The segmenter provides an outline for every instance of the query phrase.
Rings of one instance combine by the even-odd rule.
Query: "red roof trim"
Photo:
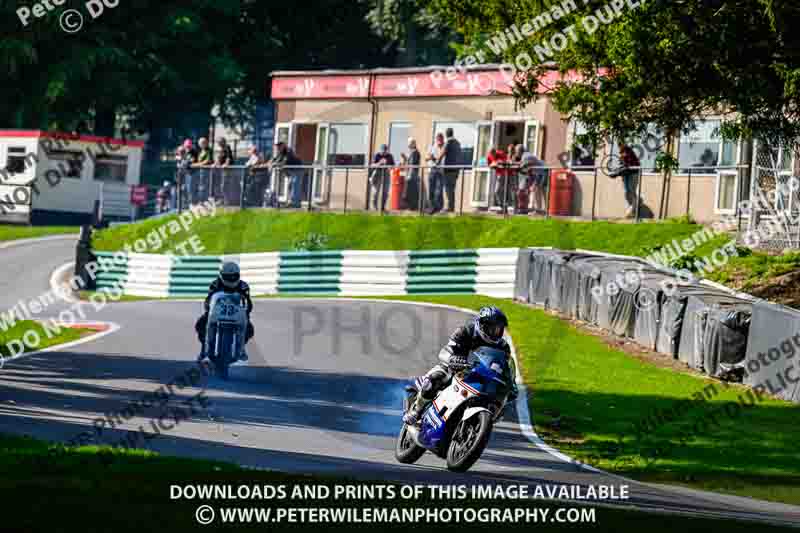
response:
[[[70,133],[60,132],[53,132],[37,130],[0,130],[0,138],[9,138],[13,137],[22,138],[41,138],[39,137],[58,139],[65,139],[75,141],[120,146],[143,147],[146,142],[139,140],[128,140],[89,135],[78,135]]]

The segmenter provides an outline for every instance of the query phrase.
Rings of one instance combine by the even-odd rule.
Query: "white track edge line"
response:
[[[121,329],[120,325],[114,322],[104,321],[88,321],[86,322],[76,322],[72,325],[77,326],[93,324],[101,324],[109,326],[106,330],[100,331],[83,338],[65,343],[52,346],[39,350],[24,353],[14,356],[2,358],[3,366],[8,362],[43,353],[55,352],[97,340],[107,335],[109,335]]]

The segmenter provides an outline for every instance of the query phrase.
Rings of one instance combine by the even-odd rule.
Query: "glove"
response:
[[[465,368],[468,366],[467,361],[467,356],[452,355],[448,362],[448,366],[452,369],[457,371]]]

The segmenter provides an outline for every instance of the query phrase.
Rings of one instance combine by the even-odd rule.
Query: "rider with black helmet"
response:
[[[238,264],[231,262],[225,262],[221,267],[218,277],[211,284],[204,305],[205,312],[197,321],[195,327],[201,346],[201,352],[198,357],[198,361],[202,361],[205,357],[204,353],[206,329],[210,303],[213,295],[220,291],[231,293],[235,292],[240,294],[245,301],[248,320],[245,336],[245,344],[254,336],[254,328],[250,319],[250,314],[253,308],[253,304],[250,295],[250,289],[248,284],[240,279],[240,270]],[[249,359],[243,347],[242,352],[241,360],[246,361]]]
[[[504,351],[509,357],[511,352],[510,347],[503,337],[505,329],[508,325],[508,321],[504,313],[498,308],[494,306],[480,308],[478,315],[456,330],[450,337],[448,344],[440,351],[439,356],[440,363],[433,367],[422,379],[422,387],[415,403],[403,417],[404,423],[411,425],[416,423],[429,402],[433,400],[438,392],[448,385],[454,372],[466,367],[469,354],[476,349],[487,346]]]

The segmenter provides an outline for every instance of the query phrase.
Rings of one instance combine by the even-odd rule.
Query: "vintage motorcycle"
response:
[[[395,455],[399,462],[409,464],[416,462],[426,451],[430,451],[447,461],[447,468],[452,471],[461,472],[467,471],[481,456],[490,439],[494,423],[501,417],[512,394],[516,392],[514,362],[503,351],[489,347],[482,347],[469,354],[466,368],[454,375],[450,385],[438,393],[417,424],[411,426],[404,424],[397,439]],[[421,377],[406,388],[406,397],[404,401],[404,413],[414,403],[421,387]]]
[[[227,381],[229,374],[229,366],[240,358],[244,344],[247,321],[246,305],[240,294],[236,293],[217,292],[212,297],[209,307],[210,311],[208,315],[205,353],[214,366],[217,376]]]

